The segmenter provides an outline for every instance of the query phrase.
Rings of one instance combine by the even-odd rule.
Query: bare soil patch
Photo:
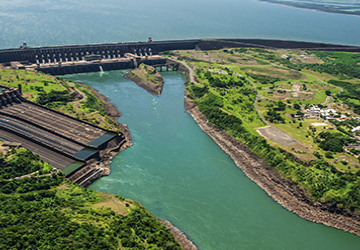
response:
[[[296,83],[295,82],[292,86],[292,90],[294,91],[298,91],[296,92],[300,91],[300,86],[301,88],[300,84]]]
[[[270,139],[284,146],[297,146],[297,143],[300,147],[301,145],[293,138],[282,131],[272,126],[266,126],[268,127],[260,128],[257,130],[260,135],[268,139]]]
[[[273,126],[268,126],[266,127],[257,129],[257,131],[260,135],[277,143],[283,146],[285,146],[293,148],[299,151],[307,151],[307,149],[293,138],[289,135],[278,129]]]
[[[100,192],[100,195],[103,196],[104,200],[93,205],[91,206],[96,207],[104,207],[109,208],[116,213],[126,216],[127,214],[126,205],[115,196],[116,195]]]
[[[306,77],[301,74],[297,72],[292,72],[288,70],[280,68],[272,67],[248,67],[246,68],[242,68],[242,70],[247,71],[247,72],[259,75],[269,76],[270,77],[284,79],[284,80],[289,79],[305,79]]]
[[[326,123],[310,123],[314,126],[330,126]]]

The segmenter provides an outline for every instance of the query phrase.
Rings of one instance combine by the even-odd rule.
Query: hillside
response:
[[[23,148],[1,147],[1,151],[6,153],[0,156],[0,198],[1,202],[0,213],[0,248],[5,249],[147,249],[182,249],[172,235],[157,219],[150,214],[137,202],[117,195],[103,193],[81,187],[66,180],[61,173],[54,170],[41,160],[38,156]],[[12,179],[17,176],[23,176],[30,173],[32,175],[18,179]]]

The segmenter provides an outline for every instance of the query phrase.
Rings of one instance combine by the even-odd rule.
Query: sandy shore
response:
[[[230,135],[208,122],[199,109],[185,98],[185,108],[204,132],[208,134],[222,149],[225,152],[233,159],[236,164],[245,174],[249,178],[259,186],[274,200],[288,210],[307,220],[322,224],[352,233],[360,237],[360,217],[348,214],[347,215],[337,214],[336,211],[330,212],[330,208],[305,196],[304,192],[292,182],[281,177],[277,172],[273,171],[265,161],[260,159],[243,144],[236,140]]]

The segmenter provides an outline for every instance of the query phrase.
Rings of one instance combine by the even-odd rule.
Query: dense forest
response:
[[[49,173],[49,166],[36,155],[25,149],[8,148],[5,155],[0,156],[0,171],[1,175],[0,186],[0,249],[118,249],[182,249],[165,227],[154,217],[147,212],[141,205],[136,202],[117,195],[102,193],[81,187],[66,180],[61,172],[56,172]],[[11,177],[20,176],[31,173],[31,177],[16,179],[8,179]]]

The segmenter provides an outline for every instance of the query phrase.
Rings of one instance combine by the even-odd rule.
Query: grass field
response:
[[[52,90],[57,91],[63,91],[68,89],[62,85],[58,83],[54,77],[47,76],[41,73],[25,71],[26,70],[14,70],[2,69],[0,72],[0,83],[8,86],[17,88],[19,84],[22,86],[22,91],[31,101],[35,101],[36,96],[38,96],[39,92],[44,92],[48,93]]]

